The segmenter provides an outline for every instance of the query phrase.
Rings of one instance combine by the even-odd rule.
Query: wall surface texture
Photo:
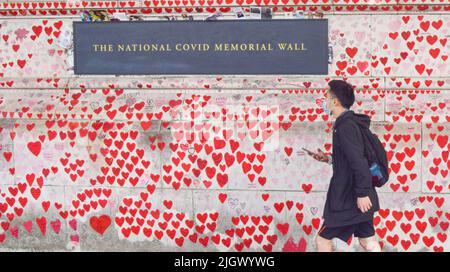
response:
[[[314,238],[321,224],[324,201],[332,171],[329,165],[317,163],[303,154],[301,148],[331,150],[330,128],[333,122],[323,113],[320,102],[329,79],[343,78],[357,86],[357,100],[353,110],[371,115],[373,129],[386,144],[390,161],[391,182],[378,191],[382,208],[375,216],[376,234],[385,251],[449,251],[450,193],[450,59],[450,0],[293,0],[67,1],[2,1],[0,5],[0,251],[7,251],[281,251],[314,251]],[[329,22],[329,38],[333,53],[328,76],[141,76],[75,76],[71,67],[72,54],[60,45],[63,32],[72,30],[72,22],[79,19],[79,12],[89,8],[140,14],[151,20],[164,20],[163,15],[173,15],[180,20],[185,13],[200,21],[220,9],[223,20],[233,18],[231,6],[274,6],[274,18],[290,18],[294,10],[322,11]],[[354,238],[347,243],[336,241],[335,246],[342,251],[360,251]]]

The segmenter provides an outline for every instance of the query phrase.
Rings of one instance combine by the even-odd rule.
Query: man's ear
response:
[[[336,105],[334,106],[341,106],[339,99],[336,98],[332,100],[335,100],[332,102]]]
[[[335,99],[336,103],[336,106],[343,107],[344,107],[341,103],[339,99],[337,98]]]

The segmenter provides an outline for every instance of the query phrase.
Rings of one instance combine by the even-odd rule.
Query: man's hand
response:
[[[368,211],[372,206],[372,204],[370,199],[367,195],[366,197],[358,197],[357,200],[357,205],[360,210],[364,213]]]
[[[317,149],[317,153],[315,153],[311,156],[315,159],[322,162],[328,163],[329,158],[328,157],[321,149]]]

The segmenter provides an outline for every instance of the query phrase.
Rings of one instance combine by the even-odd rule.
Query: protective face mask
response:
[[[331,116],[332,114],[331,110],[328,108],[326,101],[326,99],[324,99],[322,105],[323,109],[325,113]]]

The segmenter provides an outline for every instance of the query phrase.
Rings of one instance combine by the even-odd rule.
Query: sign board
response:
[[[230,75],[250,74],[255,75],[265,74],[286,75],[328,75],[328,19],[293,19],[259,20],[246,20],[182,21],[74,22],[74,73],[80,75]]]

